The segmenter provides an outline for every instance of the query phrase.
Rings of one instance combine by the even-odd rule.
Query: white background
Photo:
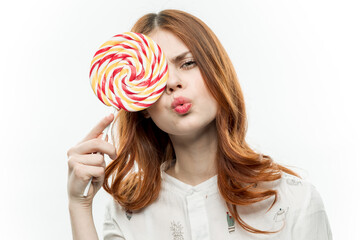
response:
[[[327,0],[217,1],[202,0],[162,1],[44,1],[23,1],[2,1],[0,7],[1,40],[0,49],[1,158],[0,239],[71,239],[71,229],[67,201],[67,162],[66,151],[83,138],[92,127],[104,116],[113,111],[98,100],[91,90],[88,77],[90,61],[98,47],[115,34],[128,31],[138,18],[149,12],[157,12],[166,8],[175,8],[187,11],[202,19],[216,34],[228,52],[238,74],[240,83],[244,92],[249,121],[247,139],[252,148],[271,156],[277,162],[298,167],[302,175],[314,184],[322,196],[335,239],[354,239],[358,234],[359,198],[359,154],[360,132],[359,95],[360,67],[359,3],[354,0],[331,1]],[[94,217],[100,240],[102,235],[103,206],[108,195],[101,189],[94,199]]]

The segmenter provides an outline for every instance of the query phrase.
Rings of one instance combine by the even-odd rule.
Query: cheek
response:
[[[159,98],[159,99],[148,108],[147,109],[147,110],[151,117],[156,117],[156,116],[161,114],[161,109],[164,109],[165,107],[164,99]]]
[[[157,103],[152,104],[149,108],[148,106],[147,111],[148,112],[151,118],[153,118],[154,115],[155,117],[157,110],[156,109],[156,105],[155,104]]]
[[[209,115],[213,115],[216,114],[216,113],[218,109],[218,104],[214,98],[210,95],[209,95],[205,101],[204,99],[206,106],[206,108],[209,114]]]
[[[205,85],[206,84],[201,84],[201,86],[198,86],[199,91],[199,95],[202,96],[202,102],[207,105],[207,107],[212,109],[215,108],[217,109],[217,105],[218,105],[215,99],[211,94]]]
[[[169,125],[167,115],[168,113],[163,109],[164,107],[159,104],[154,103],[151,107],[148,108],[148,112],[152,121],[158,128],[165,132],[169,132],[168,125]]]
[[[158,125],[158,122],[162,120],[160,119],[163,119],[163,115],[166,114],[164,110],[165,108],[165,99],[161,98],[154,103],[154,104],[150,106],[147,110],[150,116],[153,120],[156,125]]]

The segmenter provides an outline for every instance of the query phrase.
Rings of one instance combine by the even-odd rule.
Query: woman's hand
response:
[[[89,133],[83,140],[76,145],[70,148],[67,153],[68,159],[68,183],[67,187],[68,191],[69,204],[80,205],[85,207],[89,207],[92,205],[92,201],[95,195],[102,186],[104,179],[106,165],[104,159],[104,154],[107,154],[113,161],[117,156],[115,147],[111,144],[101,139],[103,130],[113,121],[114,115],[111,114],[100,121]],[[83,195],[84,191],[91,177],[93,178],[88,194],[85,198]]]

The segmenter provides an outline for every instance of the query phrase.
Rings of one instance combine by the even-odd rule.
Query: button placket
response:
[[[188,194],[186,198],[188,207],[188,212],[191,229],[192,240],[209,240],[210,238],[208,219],[206,211],[205,200],[205,195],[198,193],[191,189],[191,190],[188,191]]]

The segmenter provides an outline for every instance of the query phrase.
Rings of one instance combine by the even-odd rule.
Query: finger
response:
[[[105,133],[104,132],[102,133],[96,138],[101,139],[105,141],[108,142],[108,135],[107,133],[104,139],[103,138]]]
[[[76,148],[74,148],[75,153],[81,155],[95,153],[99,152],[103,154],[107,154],[111,159],[116,159],[117,155],[115,147],[111,144],[103,140],[99,139],[95,138],[97,139],[92,139],[88,141],[80,143]]]
[[[105,117],[93,127],[93,128],[86,136],[82,141],[82,142],[95,138],[97,138],[109,124],[113,121],[115,115],[111,114]]]
[[[88,182],[92,176],[93,177],[98,178],[103,176],[105,172],[105,168],[103,167],[90,166],[79,164],[78,165],[74,167],[74,169],[73,173],[76,177],[77,178],[81,179],[85,182]]]
[[[78,155],[70,157],[68,161],[69,162],[69,166],[75,166],[78,164],[82,164],[91,166],[106,167],[106,162],[105,164],[104,156],[100,154],[88,154],[86,155]]]

